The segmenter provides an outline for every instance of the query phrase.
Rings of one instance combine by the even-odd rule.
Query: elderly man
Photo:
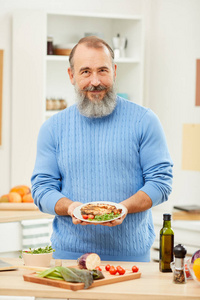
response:
[[[172,164],[162,127],[157,117],[151,110],[116,96],[115,89],[116,67],[112,50],[106,42],[94,36],[81,39],[73,49],[70,55],[70,67],[68,71],[70,81],[74,85],[76,93],[76,104],[60,112],[49,119],[42,125],[38,138],[37,154],[35,166],[32,177],[32,193],[35,203],[41,211],[55,215],[53,223],[52,246],[55,250],[54,258],[75,259],[87,252],[97,252],[103,260],[150,261],[150,249],[155,237],[152,219],[151,207],[162,203],[167,200],[171,191],[172,179]],[[73,215],[74,209],[84,203],[92,202],[109,201],[121,204],[124,208],[125,213],[121,218],[108,222],[96,225],[80,220]]]

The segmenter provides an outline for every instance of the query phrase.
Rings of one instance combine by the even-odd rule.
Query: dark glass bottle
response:
[[[53,41],[53,37],[52,36],[48,36],[47,39],[47,55],[53,55],[54,54]]]
[[[171,215],[169,214],[164,214],[163,217],[163,227],[160,231],[160,253],[159,264],[159,268],[161,272],[172,272],[170,265],[170,264],[173,260],[174,237],[174,233],[171,227]]]

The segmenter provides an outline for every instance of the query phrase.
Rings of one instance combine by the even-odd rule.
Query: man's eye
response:
[[[107,73],[109,71],[106,69],[100,69],[100,72],[103,73]]]
[[[83,70],[81,74],[87,74],[85,75],[89,74],[89,71],[88,70],[84,70],[84,72]]]

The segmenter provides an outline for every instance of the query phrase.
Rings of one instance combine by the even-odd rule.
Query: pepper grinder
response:
[[[185,265],[184,262],[185,256],[187,252],[186,248],[183,245],[179,244],[175,247],[174,248],[175,262],[171,263],[171,264],[173,271],[173,282],[177,284],[181,284],[186,283]]]

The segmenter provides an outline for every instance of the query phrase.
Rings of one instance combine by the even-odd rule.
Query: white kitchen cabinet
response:
[[[51,244],[50,239],[52,232],[52,219],[38,219],[34,220],[25,220],[16,222],[12,222],[0,223],[0,257],[18,257],[23,249],[42,247],[44,247]]]
[[[74,89],[69,80],[67,72],[68,64],[68,57],[64,56],[47,56],[47,36],[52,34],[54,43],[55,44],[77,43],[87,32],[97,33],[101,33],[103,38],[112,46],[112,38],[119,33],[121,37],[126,37],[128,41],[125,57],[116,60],[118,67],[117,79],[116,80],[118,93],[127,93],[130,100],[139,104],[143,104],[143,77],[144,55],[144,22],[142,16],[126,15],[108,15],[61,12],[53,12],[26,10],[21,11],[19,10],[13,13],[13,38],[12,42],[13,48],[12,108],[11,163],[11,185],[22,184],[26,184],[30,185],[30,179],[34,165],[36,153],[36,143],[39,129],[44,120],[56,112],[46,112],[46,98],[64,98],[67,102],[68,106],[74,104]]]

